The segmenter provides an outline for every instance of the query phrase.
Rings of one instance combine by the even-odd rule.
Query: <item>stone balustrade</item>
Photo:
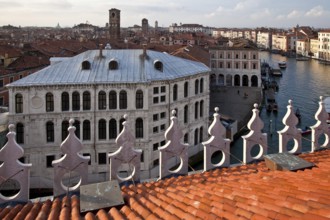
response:
[[[54,195],[57,196],[72,191],[78,190],[81,184],[88,183],[88,165],[89,157],[83,156],[79,153],[83,147],[82,143],[75,134],[74,120],[71,118],[68,136],[61,145],[61,149],[64,155],[59,159],[53,161],[54,171]],[[18,159],[22,157],[24,153],[23,149],[16,143],[15,138],[14,125],[9,125],[8,143],[0,150],[0,159],[3,163],[0,166],[0,187],[11,179],[19,182],[20,190],[18,194],[10,197],[6,197],[0,194],[0,204],[10,201],[25,201],[29,199],[29,170],[32,165],[21,163]],[[118,150],[108,155],[110,162],[110,180],[117,180],[120,182],[131,181],[136,182],[140,180],[140,157],[143,150],[134,149],[135,142],[135,138],[130,130],[128,115],[124,115],[123,129],[116,139]],[[160,160],[159,171],[159,178],[162,179],[174,174],[179,175],[184,175],[188,174],[188,154],[189,148],[188,144],[182,143],[182,130],[176,116],[176,112],[173,109],[170,125],[165,133],[166,144],[158,148]],[[204,147],[204,171],[211,169],[230,166],[230,140],[225,138],[225,130],[220,121],[219,109],[215,108],[214,118],[209,128],[208,132],[210,136],[208,140],[202,143]],[[243,142],[243,164],[263,159],[263,155],[267,154],[267,133],[261,133],[264,125],[259,116],[258,104],[255,104],[252,112],[252,116],[247,125],[250,130],[247,135],[242,136]],[[293,103],[290,99],[286,114],[283,119],[284,129],[278,131],[279,137],[279,152],[288,152],[294,154],[301,152],[301,130],[296,127],[298,120],[294,113],[293,107]],[[327,117],[327,113],[324,106],[323,98],[320,97],[319,107],[315,115],[316,123],[311,129],[311,152],[330,147],[330,126],[326,123]],[[72,172],[77,173],[80,179],[76,185],[72,186],[66,186],[62,180],[64,176]],[[128,164],[130,175],[124,178],[117,174],[118,168],[124,164]],[[211,157],[216,152],[222,152],[222,158],[218,164],[212,164]],[[179,166],[176,168],[170,167],[168,161],[174,157],[179,158]],[[259,146],[259,153],[255,156],[251,156],[251,151],[254,146]],[[288,151],[286,146],[292,138],[295,144],[292,150]],[[319,143],[319,138],[323,135],[325,136],[323,144]],[[129,168],[133,165],[133,169]]]

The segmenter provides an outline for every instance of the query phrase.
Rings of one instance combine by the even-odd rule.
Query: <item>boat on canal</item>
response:
[[[287,65],[285,61],[282,61],[278,63],[279,68],[284,69],[288,66]]]
[[[278,107],[275,97],[275,93],[274,89],[271,88],[269,89],[265,92],[265,100],[266,108],[268,112],[276,112],[278,111]]]
[[[272,76],[282,76],[282,72],[281,69],[273,68],[271,72]]]

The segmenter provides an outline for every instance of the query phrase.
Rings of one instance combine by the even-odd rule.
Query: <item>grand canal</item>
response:
[[[283,72],[283,77],[273,77],[272,79],[276,80],[279,86],[279,90],[275,95],[278,106],[278,113],[268,113],[264,107],[260,112],[260,116],[264,123],[263,132],[267,133],[268,145],[268,153],[274,153],[278,152],[278,131],[282,130],[284,127],[282,120],[287,110],[288,101],[290,98],[293,102],[294,109],[299,108],[301,115],[301,121],[296,127],[302,128],[314,125],[316,121],[314,116],[318,108],[319,97],[321,96],[325,97],[330,96],[330,65],[321,64],[316,60],[302,61],[298,61],[294,58],[288,58],[277,54],[273,54],[266,52],[261,52],[260,54],[261,60],[266,62],[275,67],[278,68],[277,64],[281,61],[286,61],[287,67]],[[241,162],[242,158],[242,151],[243,145],[241,137],[239,137],[232,146],[231,151],[232,156],[231,163]],[[311,141],[310,135],[303,136],[302,143],[303,151],[310,151]]]

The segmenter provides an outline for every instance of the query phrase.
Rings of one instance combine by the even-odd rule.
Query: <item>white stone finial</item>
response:
[[[165,145],[158,148],[160,153],[159,159],[160,163],[160,180],[172,174],[188,174],[188,153],[187,151],[188,145],[180,142],[180,140],[183,136],[182,131],[179,126],[177,118],[173,115],[171,118],[171,123],[169,127],[165,133],[165,138],[167,142]],[[178,169],[172,171],[169,169],[175,165],[175,161],[170,160],[177,156],[180,157],[181,164],[179,165]],[[174,109],[171,114],[175,113]]]
[[[14,132],[15,126],[12,124],[11,124],[7,127],[9,128],[9,132]]]
[[[70,125],[68,129],[69,133],[67,138],[63,141],[60,147],[61,151],[65,154],[61,158],[52,162],[54,169],[54,196],[56,196],[67,193],[69,191],[74,191],[78,190],[81,184],[86,184],[88,181],[88,163],[90,159],[90,156],[82,156],[79,152],[83,149],[83,145],[80,141],[75,134],[76,127],[72,125],[74,124],[74,119],[70,119],[69,122]],[[74,171],[80,175],[80,181],[74,186],[65,186],[62,181],[64,180],[64,174],[69,174]],[[75,176],[68,175],[72,178]]]
[[[126,113],[124,116],[125,121],[123,124],[123,129],[116,139],[116,143],[119,148],[116,152],[108,154],[110,161],[110,180],[118,180],[119,182],[130,181],[140,181],[140,165],[141,161],[140,161],[142,150],[140,149],[134,149],[135,140],[136,140],[132,133],[130,129],[130,124],[128,120],[128,116]],[[123,164],[128,164],[129,167],[124,167],[129,174],[126,178],[122,177],[117,174],[119,167]],[[130,170],[130,166],[134,167]]]
[[[33,164],[25,164],[21,163],[18,159],[24,156],[24,151],[22,147],[18,145],[15,139],[16,135],[14,130],[15,126],[11,123],[8,127],[10,132],[6,135],[8,140],[8,141],[5,145],[0,151],[0,161],[4,161],[0,166],[0,185],[2,185],[9,180],[15,180],[20,184],[17,186],[15,185],[14,187],[18,187],[19,191],[16,195],[10,196],[8,197],[0,194],[0,204],[7,202],[14,201],[23,201],[25,202],[29,200],[30,176],[30,169]]]
[[[278,131],[279,137],[279,151],[280,153],[284,152],[288,152],[293,154],[300,153],[301,153],[302,148],[301,143],[301,130],[297,129],[296,125],[297,125],[299,121],[293,109],[293,101],[289,99],[287,107],[287,111],[282,121],[285,126],[282,131]],[[287,146],[288,142],[292,139],[294,140],[294,145],[292,150],[288,151]]]
[[[70,127],[73,126],[73,125],[75,121],[72,117],[69,121]]]
[[[220,120],[220,116],[218,113],[219,109],[217,106],[215,109],[214,117],[213,121],[208,130],[208,132],[211,136],[208,140],[202,143],[204,147],[204,171],[206,171],[216,167],[227,166],[231,165],[230,164],[230,140],[225,138],[226,130],[224,126],[222,124]],[[221,151],[223,156],[221,161],[217,164],[213,164],[211,160],[212,155],[217,151]]]
[[[219,107],[215,107],[215,109],[214,109],[217,114],[219,111]]]
[[[326,113],[325,104],[323,98],[323,96],[320,96],[319,108],[318,109],[315,115],[315,119],[317,120],[316,124],[313,126],[311,126],[311,131],[312,131],[311,135],[312,141],[312,147],[311,152],[313,152],[320,149],[329,148],[330,146],[330,130],[329,126],[327,122],[328,116],[329,118],[327,111]],[[319,143],[319,139],[322,134],[326,137],[323,143]]]
[[[176,117],[176,110],[173,110],[171,111],[172,117]]]
[[[247,125],[247,126],[250,130],[250,131],[247,135],[243,136],[242,135],[243,141],[243,163],[248,163],[254,160],[258,160],[262,158],[263,155],[267,154],[267,135],[266,133],[262,133],[262,129],[264,125],[263,121],[260,119],[259,115],[258,104],[254,104],[254,108],[252,111],[253,113],[251,118]],[[259,147],[259,154],[253,157],[251,153],[252,148],[256,145],[260,146]]]

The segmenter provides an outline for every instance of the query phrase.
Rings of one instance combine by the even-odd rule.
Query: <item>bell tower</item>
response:
[[[109,28],[110,38],[111,40],[116,39],[116,40],[120,39],[120,10],[113,8],[109,10]]]

